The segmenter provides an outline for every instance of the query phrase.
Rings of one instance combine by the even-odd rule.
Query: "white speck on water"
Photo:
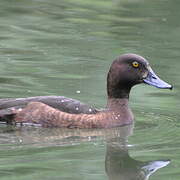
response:
[[[162,18],[162,21],[165,22],[168,20],[166,18]]]
[[[79,108],[77,107],[74,109],[79,110]]]
[[[61,100],[61,102],[64,102],[64,100]]]
[[[80,90],[77,90],[76,93],[79,94],[80,92]]]
[[[129,147],[133,147],[135,145],[128,144],[130,145],[126,145]]]
[[[28,93],[31,93],[31,90],[27,90]]]

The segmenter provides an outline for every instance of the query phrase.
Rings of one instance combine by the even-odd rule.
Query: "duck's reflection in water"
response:
[[[131,126],[125,126],[117,129],[112,130],[112,133],[118,135],[115,137],[107,136],[106,155],[105,162],[105,166],[106,172],[109,178],[109,180],[148,180],[150,175],[151,175],[157,170],[169,164],[171,162],[168,160],[164,160],[144,161],[136,160],[131,157],[130,156],[128,150],[127,138],[132,132],[133,127]],[[114,132],[113,131],[116,131],[116,133]]]
[[[157,170],[169,164],[171,162],[168,160],[156,160],[146,161],[136,160],[132,158],[129,154],[128,149],[128,138],[132,133],[133,129],[133,125],[129,125],[121,127],[108,129],[75,129],[53,128],[21,127],[13,129],[12,127],[3,129],[1,127],[0,136],[0,142],[1,140],[1,134],[3,134],[3,140],[9,141],[16,142],[16,143],[21,142],[21,145],[25,144],[25,145],[29,144],[36,147],[41,146],[39,147],[56,146],[60,146],[66,144],[68,145],[72,143],[80,143],[90,141],[94,141],[99,140],[98,138],[105,140],[106,149],[105,160],[105,167],[106,173],[109,179],[110,180],[148,180],[150,175],[151,175]],[[6,133],[8,134],[7,138],[4,137]]]

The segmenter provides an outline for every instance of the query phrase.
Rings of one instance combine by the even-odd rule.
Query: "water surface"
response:
[[[143,85],[133,88],[130,99],[130,103],[136,118],[134,130],[131,126],[131,133],[118,136],[115,130],[116,137],[108,138],[106,132],[98,130],[81,130],[45,129],[38,127],[8,127],[4,125],[0,125],[0,174],[2,180],[11,179],[66,179],[70,180],[79,179],[132,179],[131,174],[141,180],[149,175],[151,180],[179,180],[180,156],[180,146],[179,142],[180,136],[179,109],[180,73],[179,69],[180,65],[179,56],[180,39],[179,34],[180,28],[179,15],[180,2],[176,0],[158,0],[154,1],[142,0],[105,0],[101,1],[95,0],[67,0],[31,0],[27,1],[9,0],[1,0],[0,5],[0,86],[1,98],[10,97],[22,97],[44,95],[62,95],[77,99],[102,109],[106,103],[106,74],[113,59],[120,54],[130,52],[140,54],[148,59],[156,73],[164,80],[174,85],[174,91],[158,89]],[[154,169],[148,172],[148,167],[153,164]],[[127,163],[122,170],[123,158]],[[114,157],[118,161],[111,161]],[[110,134],[115,134],[113,129]]]

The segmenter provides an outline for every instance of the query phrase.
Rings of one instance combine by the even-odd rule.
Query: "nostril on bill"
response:
[[[156,77],[152,76],[153,79],[158,79]]]

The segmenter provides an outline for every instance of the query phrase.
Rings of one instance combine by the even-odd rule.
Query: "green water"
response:
[[[57,179],[66,180],[88,180],[93,179],[100,180],[104,179],[141,180],[148,176],[147,168],[151,161],[159,165],[159,169],[155,172],[151,169],[150,180],[179,180],[180,174],[180,124],[179,120],[180,98],[180,62],[179,58],[180,36],[180,2],[176,0],[68,0],[0,0],[0,97],[22,97],[42,95],[61,95],[77,99],[100,108],[106,104],[106,74],[113,59],[120,54],[129,52],[139,54],[147,58],[155,71],[162,79],[174,85],[174,91],[155,89],[157,88],[141,85],[133,88],[130,99],[130,103],[136,118],[135,125],[127,130],[113,130],[109,132],[98,130],[81,130],[45,129],[38,127],[12,127],[0,126],[0,179],[5,180]],[[167,166],[167,160],[172,160]]]

